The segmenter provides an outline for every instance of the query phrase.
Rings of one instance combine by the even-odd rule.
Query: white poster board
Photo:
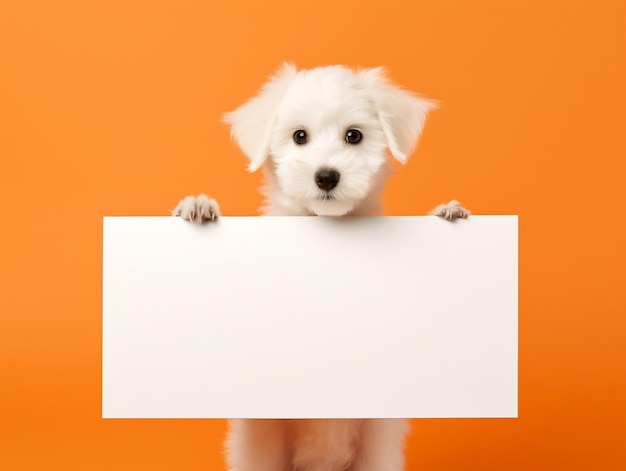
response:
[[[312,217],[222,217],[218,222],[200,226],[172,217],[105,217],[104,222],[103,319],[103,418],[378,418],[517,417],[518,220],[516,216],[475,216],[453,223],[431,216],[419,217],[332,218]]]

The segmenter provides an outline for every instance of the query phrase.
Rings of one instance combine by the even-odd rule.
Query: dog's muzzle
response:
[[[336,187],[340,179],[340,173],[333,169],[321,169],[315,173],[315,180],[317,187],[325,191],[328,192]]]

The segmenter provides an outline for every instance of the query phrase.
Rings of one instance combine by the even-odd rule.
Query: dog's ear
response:
[[[370,89],[378,110],[379,119],[387,141],[388,147],[393,157],[404,164],[413,151],[422,132],[428,112],[438,107],[436,102],[422,98],[395,86],[388,81],[384,69],[380,68],[363,69],[358,73],[365,86]]]
[[[298,73],[295,66],[286,62],[269,80],[263,87],[257,96],[233,111],[225,114],[223,121],[231,126],[231,136],[250,160],[248,170],[252,172],[258,169],[264,162],[269,155],[270,137],[272,127],[275,121],[276,110],[288,87]]]

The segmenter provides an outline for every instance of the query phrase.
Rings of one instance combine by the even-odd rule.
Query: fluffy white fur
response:
[[[354,70],[341,66],[322,67],[309,70],[299,70],[287,63],[267,82],[257,96],[224,117],[231,128],[232,136],[249,160],[249,171],[264,168],[267,182],[263,190],[265,197],[264,214],[285,216],[298,215],[324,216],[373,215],[379,210],[379,195],[389,171],[388,154],[404,164],[413,151],[424,126],[428,112],[435,108],[435,103],[391,85],[381,68]],[[408,423],[403,419],[330,419],[266,420],[232,419],[227,445],[227,458],[232,471],[400,471],[404,468],[403,445]],[[190,196],[180,201],[173,214],[197,222],[212,221],[220,215],[217,202],[204,195]],[[455,201],[436,207],[432,213],[450,220],[466,217],[469,213]],[[348,131],[358,131],[362,137],[358,143],[347,142]],[[325,171],[335,172],[332,185],[319,174]],[[297,143],[294,134],[300,131],[307,133],[305,142]]]

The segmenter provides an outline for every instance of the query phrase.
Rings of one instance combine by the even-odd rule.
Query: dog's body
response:
[[[283,216],[364,216],[377,214],[379,207],[379,195],[389,171],[387,152],[404,164],[415,146],[423,128],[427,113],[435,107],[434,103],[397,88],[387,81],[381,69],[366,69],[355,72],[339,65],[300,71],[286,64],[263,88],[259,95],[226,116],[226,122],[231,125],[232,135],[250,161],[249,171],[263,167],[266,175],[264,214]],[[227,458],[233,471],[402,471],[404,464],[403,445],[409,422],[403,419],[329,419],[269,420],[233,419],[227,445]],[[217,203],[204,195],[182,199],[172,214],[197,222],[213,220],[220,216]],[[445,205],[440,205],[431,213],[452,220],[469,215],[455,200]]]
[[[238,419],[232,421],[227,447],[230,466],[233,471],[337,471],[341,470],[360,471],[401,471],[404,465],[403,442],[408,429],[408,421],[403,419],[340,419],[260,420]]]

